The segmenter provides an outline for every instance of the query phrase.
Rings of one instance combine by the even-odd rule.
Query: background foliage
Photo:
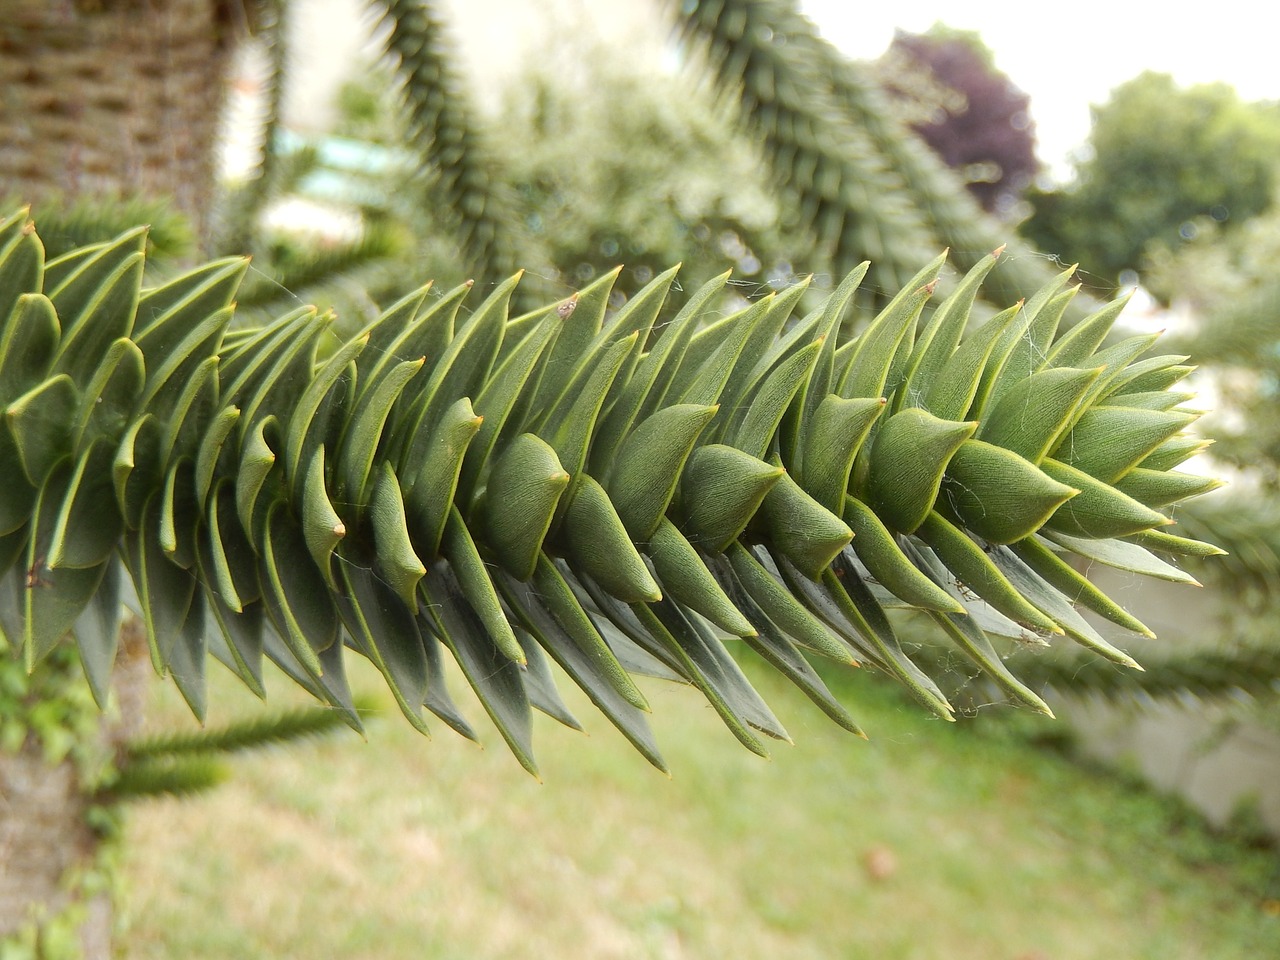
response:
[[[996,67],[993,55],[978,34],[937,25],[921,35],[898,31],[888,49],[874,65],[875,74],[914,131],[960,176],[985,210],[1008,219],[1018,214],[1020,198],[1031,184],[1040,166],[1035,154],[1035,130],[1030,111],[1030,98]]]
[[[1147,72],[1118,87],[1107,103],[1093,107],[1093,124],[1087,148],[1076,164],[1074,181],[1064,188],[1034,191],[1027,197],[1035,211],[1021,229],[1031,242],[1069,262],[1079,262],[1084,273],[1108,289],[1115,289],[1124,271],[1144,272],[1146,256],[1157,247],[1176,248],[1195,236],[1199,219],[1212,219],[1232,231],[1268,207],[1274,196],[1280,132],[1280,118],[1274,105],[1246,103],[1225,83],[1180,89],[1169,75]]]

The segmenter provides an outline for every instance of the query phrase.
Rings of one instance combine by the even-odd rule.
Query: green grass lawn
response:
[[[350,734],[239,758],[232,782],[199,798],[144,802],[128,819],[124,958],[148,958],[458,958],[909,958],[961,960],[1068,960],[1072,958],[1261,959],[1280,956],[1280,918],[1274,915],[1278,868],[1274,856],[1217,842],[1173,805],[1005,737],[935,721],[897,697],[883,677],[857,676],[841,686],[842,698],[872,738],[869,744],[840,731],[774,676],[748,669],[798,743],[777,745],[771,762],[743,750],[694,692],[671,685],[648,684],[656,733],[675,776],[671,780],[649,767],[582,698],[570,700],[589,737],[540,720],[537,732],[542,784],[523,772],[490,728],[483,751],[442,727],[432,741],[415,734],[383,696],[385,719],[371,723],[367,742]],[[219,676],[211,724],[259,708]],[[168,684],[158,693],[153,725],[191,727]],[[290,699],[285,682],[275,679],[272,702]],[[357,672],[358,687],[375,692],[381,682]],[[484,730],[478,705],[470,716]]]

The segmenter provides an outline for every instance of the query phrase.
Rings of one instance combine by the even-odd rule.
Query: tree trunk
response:
[[[110,959],[114,913],[110,889],[80,888],[74,881],[84,871],[97,868],[102,839],[85,816],[92,801],[81,781],[80,770],[73,758],[50,764],[37,738],[31,734],[16,754],[0,751],[0,948],[8,938],[36,938],[38,957],[49,920],[55,920],[68,908],[77,907],[76,928],[62,930],[62,935],[78,936],[84,960]],[[113,680],[115,703],[109,719],[101,727],[102,748],[115,755],[139,729],[151,667],[144,626],[131,616],[121,628],[121,643]],[[48,701],[66,684],[84,684],[77,667],[69,671],[64,668],[34,682],[32,696]]]
[[[50,197],[131,193],[170,197],[190,219],[197,237],[207,233],[215,183],[215,149],[234,25],[232,11],[245,9],[247,0],[0,0],[0,186],[9,201],[38,203]]]
[[[99,844],[84,816],[85,801],[73,763],[66,761],[50,767],[38,745],[29,741],[17,755],[0,755],[0,938],[16,934],[28,924],[55,917],[70,905],[70,892],[64,888],[64,878],[70,871],[91,862]]]

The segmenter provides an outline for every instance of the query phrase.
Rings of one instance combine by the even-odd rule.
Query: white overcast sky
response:
[[[801,8],[819,27],[823,35],[855,59],[877,58],[891,40],[895,27],[920,33],[939,20],[953,27],[977,31],[994,52],[997,66],[1030,96],[1041,159],[1057,173],[1063,173],[1068,156],[1089,134],[1089,104],[1105,102],[1111,89],[1147,69],[1171,73],[1181,85],[1217,81],[1229,82],[1248,100],[1280,100],[1280,7],[1266,1],[1214,0],[1199,3],[1078,0],[1068,5],[1006,0],[889,0],[801,0]]]

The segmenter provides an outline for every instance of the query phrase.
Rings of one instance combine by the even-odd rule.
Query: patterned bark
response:
[[[234,4],[217,0],[0,0],[0,187],[10,200],[38,203],[50,196],[136,192],[172,197],[179,209],[190,217],[198,237],[206,233],[214,186],[215,142],[221,110]]]
[[[33,909],[42,910],[46,916],[54,916],[67,906],[67,894],[62,881],[68,870],[90,859],[98,844],[83,816],[84,801],[73,764],[65,762],[51,768],[37,747],[29,744],[19,755],[0,755],[0,865],[0,937],[13,933],[34,916]]]

